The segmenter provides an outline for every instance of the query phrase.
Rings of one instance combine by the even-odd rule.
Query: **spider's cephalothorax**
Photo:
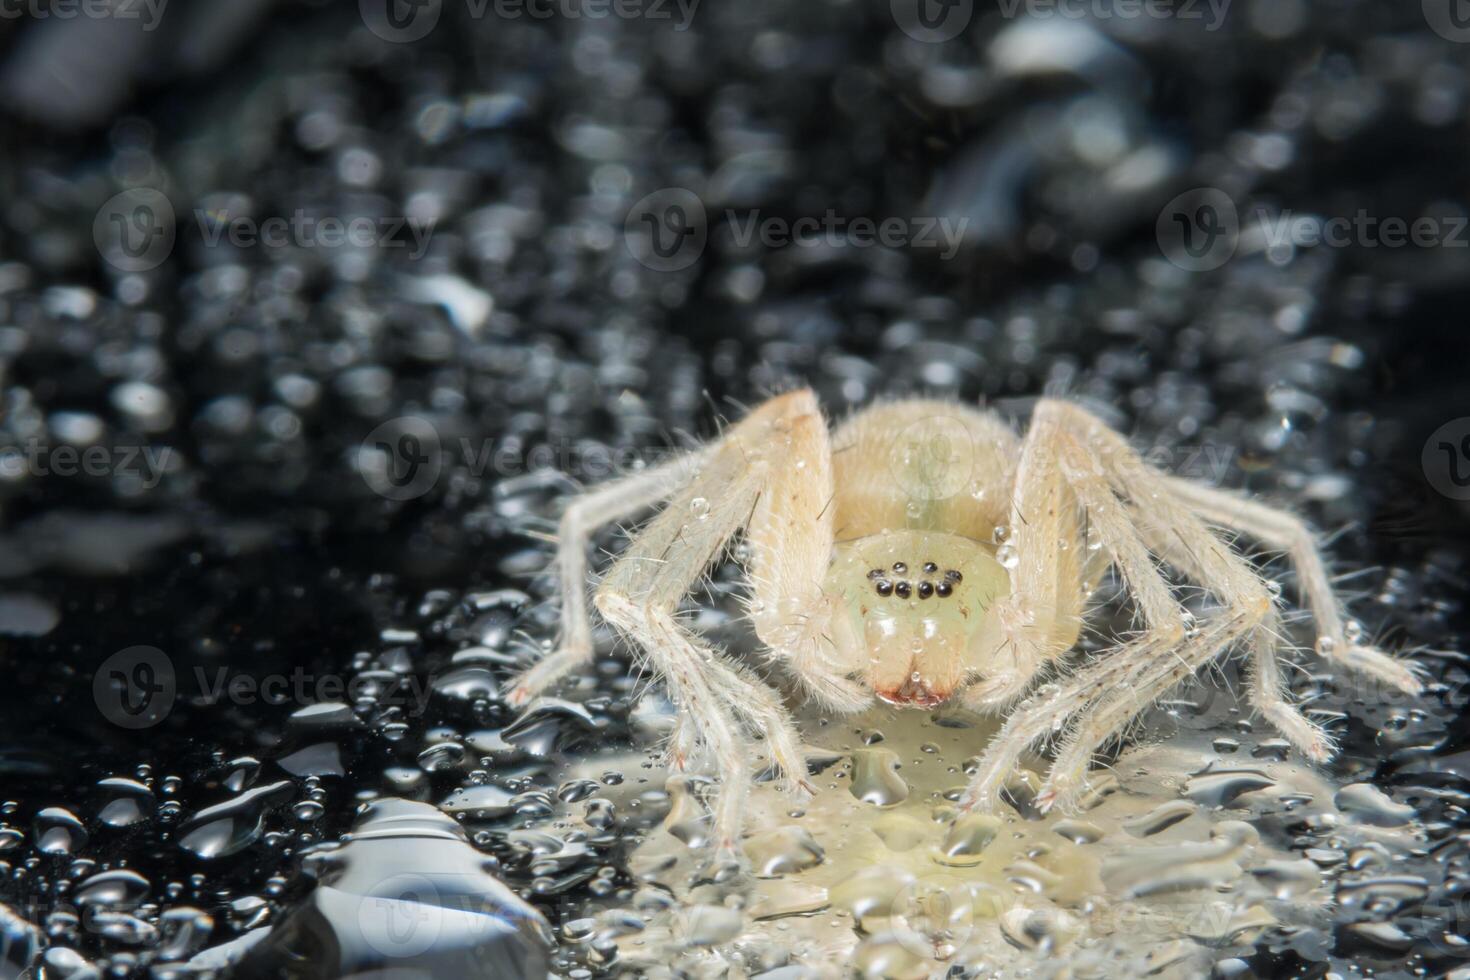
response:
[[[789,713],[774,689],[752,669],[714,651],[676,615],[680,604],[734,537],[744,532],[749,617],[760,641],[810,698],[832,711],[858,711],[875,699],[925,709],[954,699],[975,710],[1006,712],[1006,721],[982,756],[960,805],[967,809],[992,809],[1027,748],[1051,739],[1057,751],[1038,801],[1043,810],[1081,795],[1095,750],[1121,733],[1142,710],[1222,653],[1239,652],[1249,660],[1249,702],[1308,758],[1321,761],[1331,753],[1331,738],[1286,697],[1279,655],[1281,629],[1273,589],[1224,534],[1240,533],[1287,553],[1319,635],[1318,654],[1410,693],[1420,690],[1412,666],[1363,645],[1345,619],[1310,531],[1289,513],[1151,467],[1115,432],[1076,404],[1039,400],[1024,439],[994,415],[956,403],[912,399],[874,405],[830,431],[812,392],[803,389],[767,401],[712,444],[578,497],[561,517],[558,564],[563,593],[561,646],[509,685],[507,700],[519,706],[592,657],[593,641],[584,589],[589,538],[598,527],[661,504],[597,587],[596,608],[646,659],[680,711],[669,753],[676,768],[702,755],[719,771],[714,839],[732,850],[741,828],[744,795],[755,774],[751,748],[759,743],[791,784],[805,786],[806,764]],[[1123,581],[1144,628],[1069,672],[1054,670],[1077,642],[1091,588],[1110,565]],[[1201,616],[1187,612],[1161,566],[1168,565],[1210,597]]]

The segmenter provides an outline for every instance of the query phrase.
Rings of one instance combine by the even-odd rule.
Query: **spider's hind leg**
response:
[[[1166,481],[1175,493],[1205,519],[1288,553],[1308,608],[1318,628],[1317,652],[1324,658],[1411,695],[1418,695],[1423,688],[1412,664],[1362,644],[1343,616],[1341,604],[1333,588],[1320,551],[1308,527],[1294,515],[1228,492],[1169,476]]]

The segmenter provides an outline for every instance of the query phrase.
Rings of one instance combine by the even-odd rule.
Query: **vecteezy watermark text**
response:
[[[21,19],[44,20],[48,19],[67,20],[82,18],[98,20],[107,19],[123,21],[133,20],[140,21],[144,32],[150,32],[158,27],[169,0],[0,0],[0,20],[16,20]]]
[[[1273,210],[1259,204],[1243,217],[1231,196],[1217,187],[1198,187],[1174,197],[1161,211],[1156,222],[1156,236],[1161,251],[1172,264],[1188,271],[1209,271],[1225,265],[1246,242],[1270,259],[1284,261],[1296,249],[1325,248],[1397,249],[1410,247],[1422,249],[1456,249],[1470,247],[1470,216],[1452,213],[1414,216],[1378,215],[1360,207],[1353,215],[1326,216],[1287,209]]]
[[[888,217],[880,220],[861,216],[848,218],[828,209],[820,218],[810,216],[791,219],[762,216],[758,209],[742,217],[731,211],[726,212],[734,243],[743,248],[757,239],[766,248],[827,246],[870,247],[877,245],[890,248],[912,247],[938,249],[940,258],[951,259],[958,251],[968,224],[968,218],[928,217]]]
[[[599,20],[609,18],[671,23],[676,32],[689,29],[701,0],[359,0],[359,11],[365,25],[377,37],[392,43],[411,43],[427,37],[438,25],[445,9],[452,2],[462,3],[467,16],[475,21],[491,17],[507,21],[530,20]]]
[[[846,216],[829,209],[820,216],[783,217],[764,214],[758,209],[743,213],[727,208],[721,216],[732,245],[743,249],[757,243],[769,249],[825,247],[867,248],[876,247],[926,249],[936,251],[941,259],[950,260],[960,249],[968,228],[968,217],[930,216],[890,217]],[[627,213],[624,224],[624,241],[630,253],[643,265],[656,271],[671,272],[690,267],[703,253],[713,229],[708,211],[699,196],[684,187],[664,187],[643,197]]]
[[[375,427],[356,449],[350,462],[371,490],[389,500],[407,501],[431,492],[448,466],[473,479],[509,479],[556,472],[587,486],[633,473],[688,455],[674,447],[611,446],[595,441],[528,442],[518,438],[442,439],[437,426],[425,416],[409,415],[390,419]],[[955,418],[939,416],[918,421],[894,441],[889,464],[896,484],[917,499],[942,499],[970,490],[981,450],[970,442],[969,431]],[[1205,442],[1152,447],[1142,454],[1148,463],[1172,474],[1217,485],[1223,482],[1235,460],[1235,449],[1230,443]]]
[[[235,214],[226,208],[195,209],[193,213],[201,244],[208,249],[228,245],[242,250],[251,248],[328,250],[345,248],[406,250],[411,261],[424,257],[437,221],[404,215],[319,215],[300,209],[284,214],[263,217]],[[111,266],[125,273],[141,273],[159,267],[173,252],[181,229],[179,217],[167,196],[156,189],[138,186],[114,195],[99,209],[93,223],[93,238],[100,254]]]
[[[1098,21],[1155,19],[1159,20],[1204,21],[1204,30],[1213,31],[1222,26],[1232,0],[997,0],[1002,17],[1009,19],[1021,17],[1032,19],[1055,17],[1072,20],[1091,20]]]
[[[1097,21],[1154,19],[1158,20],[1201,21],[1206,31],[1215,31],[1223,24],[1232,0],[998,0],[996,10],[1004,19],[1033,21],[1054,18]],[[975,0],[889,0],[891,16],[902,31],[914,40],[931,43],[941,43],[958,37],[971,24],[975,11]]]
[[[118,474],[135,475],[144,489],[155,488],[169,468],[173,451],[170,447],[149,445],[118,447],[95,445],[80,447],[65,444],[53,445],[31,437],[18,446],[0,448],[0,476],[12,477],[24,474],[39,477],[54,476],[64,478],[83,476],[103,478]]]
[[[191,672],[195,693],[209,703],[230,703],[243,706],[260,704],[304,706],[334,702],[353,704],[369,699],[377,706],[402,708],[411,718],[424,714],[432,691],[432,679],[411,674],[384,676],[384,672],[366,672],[347,677],[331,673],[314,673],[297,666],[288,673],[275,672],[257,676],[220,666],[212,669],[197,664]],[[138,645],[121,650],[107,658],[96,671],[93,682],[94,701],[104,717],[120,727],[135,730],[152,727],[168,716],[179,694],[180,677],[170,657],[157,647]]]
[[[196,209],[195,216],[202,240],[208,247],[215,247],[223,240],[238,248],[264,247],[269,248],[409,248],[409,257],[416,260],[424,255],[436,221],[403,216],[355,217],[345,219],[335,216],[318,216],[297,210],[288,215],[261,218]]]

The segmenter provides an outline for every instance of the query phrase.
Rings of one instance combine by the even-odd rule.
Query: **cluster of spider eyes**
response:
[[[915,594],[922,600],[936,595],[942,599],[951,595],[955,585],[961,581],[963,576],[958,570],[948,569],[943,572],[943,577],[936,583],[926,578],[919,581],[916,586],[901,578],[894,582],[894,577],[905,575],[908,571],[908,564],[900,561],[893,564],[891,570],[875,568],[868,573],[868,578],[873,581],[876,594],[884,597],[895,595],[905,599]],[[930,560],[922,564],[922,571],[928,575],[938,574],[939,566]]]

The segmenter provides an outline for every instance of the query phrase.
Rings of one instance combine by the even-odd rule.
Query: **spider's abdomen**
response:
[[[853,657],[853,670],[862,673],[877,696],[892,703],[929,708],[945,701],[974,668],[970,655],[994,599],[1008,590],[1008,575],[986,545],[974,539],[939,531],[892,531],[838,544],[824,589],[843,598],[846,614],[836,617],[834,642]]]

